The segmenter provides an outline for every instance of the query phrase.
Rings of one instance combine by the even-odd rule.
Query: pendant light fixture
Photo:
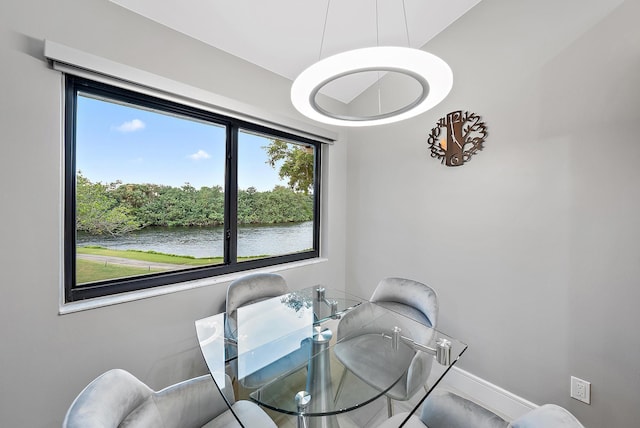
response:
[[[294,106],[299,112],[314,120],[333,125],[358,127],[387,124],[407,119],[428,111],[442,101],[449,93],[453,84],[453,76],[450,67],[440,58],[423,50],[406,47],[378,46],[362,48],[339,53],[320,60],[303,71],[293,83],[291,90],[291,99]],[[420,90],[417,96],[407,104],[390,112],[383,112],[378,108],[378,114],[364,116],[338,114],[329,111],[318,104],[317,96],[323,87],[343,77],[371,71],[376,72],[396,72],[412,78],[419,84]],[[320,50],[321,56],[329,8],[330,0],[328,1]],[[410,45],[404,0],[402,0],[407,42]],[[378,13],[376,0],[376,32],[378,32]]]

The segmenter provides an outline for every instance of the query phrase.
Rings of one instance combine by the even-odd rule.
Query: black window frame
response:
[[[309,259],[318,258],[320,254],[320,196],[322,143],[315,140],[191,106],[73,75],[67,74],[65,78],[64,97],[65,101],[64,114],[64,259],[63,268],[65,303],[74,302],[170,285],[178,283]],[[78,92],[89,94],[146,108],[192,118],[226,128],[226,146],[224,223],[225,239],[224,260],[222,264],[191,268],[182,270],[99,281],[76,286],[76,149],[77,100]],[[314,196],[313,215],[313,246],[311,250],[237,262],[237,253],[238,135],[242,131],[256,132],[265,136],[313,146],[315,155],[313,192]]]

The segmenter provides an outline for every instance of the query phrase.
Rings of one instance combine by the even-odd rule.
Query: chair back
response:
[[[585,428],[568,410],[553,404],[546,404],[530,411],[510,423],[492,411],[476,403],[449,391],[441,390],[435,390],[425,399],[420,418],[425,425],[430,428],[466,428],[470,427],[479,428]]]
[[[508,422],[504,419],[493,412],[469,400],[451,392],[443,390],[435,390],[428,396],[423,405],[420,418],[425,425],[430,428],[508,428]]]
[[[512,422],[509,426],[511,428],[546,428],[550,427],[557,428],[585,428],[574,415],[564,408],[554,404],[545,404],[529,412]]]
[[[151,389],[127,371],[119,369],[113,369],[101,375],[90,383],[76,398],[68,410],[61,428],[117,428],[124,419],[153,393]]]
[[[253,403],[241,400],[236,402],[230,377],[225,375],[225,385],[220,391],[210,374],[188,379],[169,386],[159,391],[154,391],[125,370],[113,369],[103,374],[91,382],[78,396],[67,411],[62,428],[189,428],[240,426],[238,420],[243,421],[246,427],[277,428],[269,416]]]
[[[409,279],[390,277],[380,281],[373,294],[370,300],[391,310],[397,311],[408,317],[424,323],[431,327],[436,327],[438,312],[438,299],[435,290],[425,284]]]
[[[288,293],[289,289],[284,278],[280,275],[272,273],[256,273],[241,277],[231,282],[227,290],[226,305],[226,312],[229,317],[235,317],[235,312],[239,307],[284,294]]]

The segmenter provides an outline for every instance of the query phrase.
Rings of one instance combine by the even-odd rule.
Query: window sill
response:
[[[254,271],[243,271],[224,275],[160,287],[116,295],[68,303],[60,303],[59,311],[59,315],[63,315],[103,307],[169,294],[213,285],[223,283],[229,282],[253,272]],[[279,265],[276,265],[257,270],[261,272],[278,272],[316,264],[326,262],[327,258],[315,258],[311,259]],[[62,291],[62,296],[64,295],[64,291]]]

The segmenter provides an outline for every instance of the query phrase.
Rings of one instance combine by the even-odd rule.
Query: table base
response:
[[[339,426],[336,415],[320,416],[315,416],[311,417],[305,414],[305,410],[312,413],[321,413],[329,411],[332,407],[332,402],[334,398],[331,378],[330,357],[329,352],[326,352],[329,346],[332,335],[331,330],[327,329],[321,331],[318,329],[313,336],[312,347],[312,355],[308,364],[307,391],[300,392],[296,395],[299,411],[303,412],[297,417],[297,424],[298,428],[339,428]]]

